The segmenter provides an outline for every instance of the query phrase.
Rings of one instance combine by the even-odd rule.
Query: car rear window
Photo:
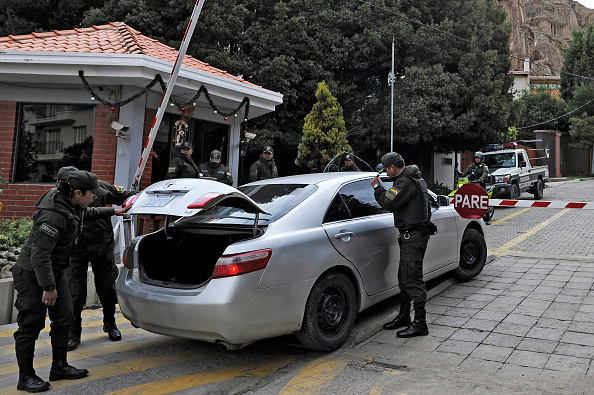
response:
[[[265,225],[277,220],[286,214],[314,192],[318,187],[314,185],[304,184],[268,184],[264,185],[253,185],[240,187],[237,189],[245,194],[258,204],[258,206],[269,214],[259,214],[260,224]],[[219,206],[180,220],[187,224],[192,223],[211,223],[219,225],[232,224],[252,224],[255,218],[255,214],[247,213],[241,209],[231,207]]]

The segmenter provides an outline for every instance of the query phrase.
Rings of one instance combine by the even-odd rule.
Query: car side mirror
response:
[[[526,161],[520,161],[519,167],[526,167],[527,163],[526,165]]]
[[[450,202],[450,199],[446,196],[442,195],[438,195],[437,198],[437,203],[438,207],[445,206],[449,206]]]

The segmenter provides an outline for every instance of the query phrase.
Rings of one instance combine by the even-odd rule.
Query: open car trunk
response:
[[[215,266],[218,260],[229,245],[242,240],[255,237],[250,229],[240,230],[241,229],[215,232],[198,229],[190,229],[178,230],[168,229],[167,234],[162,228],[160,231],[144,236],[140,241],[138,246],[139,256],[140,280],[145,283],[164,287],[190,289],[199,287],[210,280]]]

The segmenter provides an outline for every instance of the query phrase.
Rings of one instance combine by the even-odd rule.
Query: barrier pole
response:
[[[162,98],[143,151],[137,170],[132,182],[131,190],[138,191],[141,177],[147,162],[159,127],[163,117],[178,75],[184,57],[203,5],[205,0],[197,0],[187,28],[179,50],[178,55]]]

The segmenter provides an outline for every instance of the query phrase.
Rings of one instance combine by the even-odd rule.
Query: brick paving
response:
[[[534,229],[560,211],[551,209],[496,209],[492,225],[486,228],[488,249],[494,258],[474,280],[456,283],[432,298],[427,303],[430,336],[410,339],[398,339],[393,331],[381,331],[356,347],[357,352],[396,366],[405,365],[410,375],[399,376],[398,390],[402,393],[487,393],[594,394],[594,236],[594,210],[570,210],[540,229]],[[555,183],[545,190],[545,200],[591,201],[594,194],[594,180]],[[514,240],[525,233],[530,236],[515,245]],[[428,376],[441,378],[431,385],[425,380]]]

